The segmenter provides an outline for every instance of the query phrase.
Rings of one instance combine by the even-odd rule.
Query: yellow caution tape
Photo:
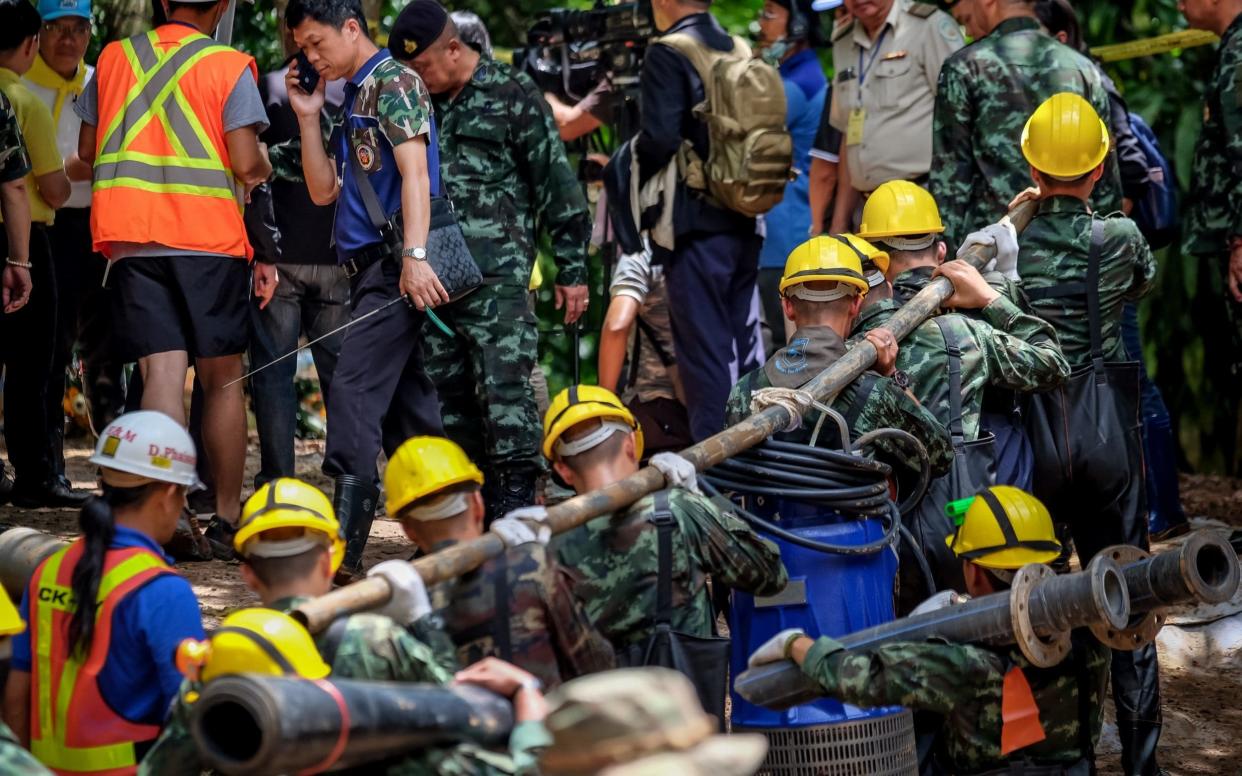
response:
[[[1198,30],[1183,30],[1150,38],[1090,48],[1090,53],[1095,57],[1106,62],[1123,60],[1166,53],[1174,50],[1218,43],[1219,39],[1217,35],[1208,31]]]

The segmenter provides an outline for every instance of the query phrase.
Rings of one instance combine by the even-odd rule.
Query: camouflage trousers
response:
[[[530,376],[537,361],[538,331],[526,288],[513,285],[487,285],[461,300],[436,312],[456,334],[450,338],[433,326],[426,326],[424,348],[427,374],[435,384],[441,404],[443,423],[447,436],[460,445],[472,459],[486,469],[515,464],[542,465],[540,454],[541,424]]]

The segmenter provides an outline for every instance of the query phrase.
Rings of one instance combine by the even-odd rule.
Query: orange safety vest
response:
[[[107,551],[97,599],[96,627],[90,651],[85,660],[71,655],[67,635],[69,622],[75,607],[71,595],[72,573],[85,548],[81,537],[43,562],[33,575],[28,592],[32,665],[31,753],[57,774],[92,774],[96,776],[121,776],[137,772],[136,743],[155,741],[161,726],[129,722],[112,710],[100,693],[97,679],[109,651],[113,612],[125,597],[158,575],[176,573],[161,557],[143,547]]]
[[[182,24],[166,24],[150,32],[107,44],[99,58],[95,74],[98,93],[98,116],[91,221],[94,249],[110,257],[113,242],[156,243],[176,249],[250,258],[254,255],[242,221],[241,190],[233,175],[223,127],[224,105],[247,68],[258,81],[254,59]]]

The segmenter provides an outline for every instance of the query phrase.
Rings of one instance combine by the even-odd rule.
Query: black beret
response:
[[[389,35],[388,48],[395,58],[408,61],[415,58],[437,40],[443,32],[449,20],[448,12],[437,0],[413,0],[399,14]]]

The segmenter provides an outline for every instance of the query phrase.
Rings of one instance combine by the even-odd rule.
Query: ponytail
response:
[[[79,524],[85,547],[74,569],[71,580],[71,592],[75,606],[68,625],[68,637],[71,654],[84,659],[89,653],[93,642],[98,604],[97,599],[105,563],[106,553],[114,538],[116,528],[113,508],[142,502],[147,493],[148,485],[129,488],[118,488],[104,484],[102,497],[90,499],[80,511]]]

